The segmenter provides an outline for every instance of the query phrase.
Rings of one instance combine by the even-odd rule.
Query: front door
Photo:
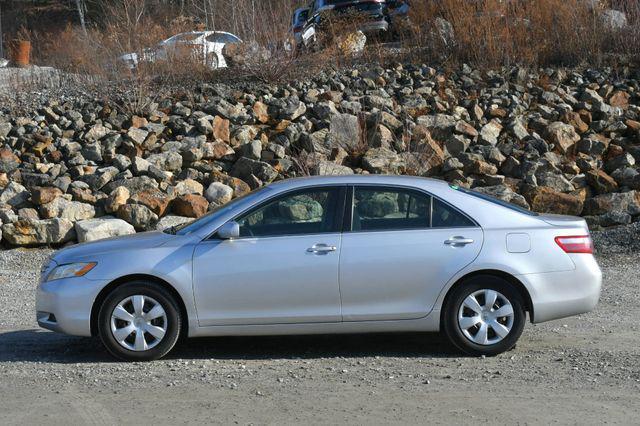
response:
[[[198,317],[200,326],[337,322],[341,320],[340,294],[338,282],[338,270],[341,247],[341,226],[345,189],[337,187],[322,187],[302,190],[277,196],[235,219],[240,225],[241,238],[230,240],[209,239],[199,244],[195,250],[193,262],[194,292]]]
[[[476,258],[482,245],[483,232],[472,220],[451,206],[429,195],[416,190],[388,187],[363,187],[354,188],[351,231],[343,235],[341,255],[340,277],[343,317],[345,321],[417,319],[426,316],[432,309],[439,294],[447,282],[459,271]]]

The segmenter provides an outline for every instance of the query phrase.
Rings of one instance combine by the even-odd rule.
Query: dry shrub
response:
[[[464,62],[485,67],[520,65],[534,66],[575,65],[586,63],[597,65],[610,53],[638,54],[638,19],[640,7],[636,1],[620,0],[613,6],[625,11],[631,24],[629,28],[619,31],[609,28],[600,18],[602,6],[591,9],[584,0],[513,0],[509,1],[493,0],[431,0],[422,2],[413,2],[407,41],[422,48],[427,59],[442,58],[443,52],[456,63]],[[449,22],[456,42],[448,44],[439,17]]]
[[[390,64],[399,60],[438,64],[469,63],[477,67],[578,65],[582,63],[597,65],[621,55],[637,58],[640,53],[640,3],[635,0],[610,0],[600,7],[613,7],[626,13],[630,26],[614,32],[599,19],[601,9],[591,10],[585,0],[424,0],[412,2],[409,19],[394,21],[393,44],[389,45],[387,37],[368,37],[367,48],[355,55],[340,46],[345,37],[357,30],[362,22],[360,17],[328,14],[318,43],[323,48],[308,52],[289,52],[283,47],[289,35],[290,17],[294,7],[309,3],[305,0],[109,0],[94,3],[93,18],[86,33],[77,27],[69,26],[56,33],[35,32],[31,34],[36,63],[51,65],[62,70],[86,76],[93,82],[110,81],[129,88],[140,87],[147,91],[154,85],[159,85],[250,79],[273,82],[307,77],[328,66],[343,68],[358,63]],[[205,29],[233,32],[245,41],[245,56],[231,71],[212,72],[204,66],[197,54],[182,55],[165,62],[144,65],[132,73],[116,59],[122,54],[132,52],[142,55],[145,49],[177,33]]]

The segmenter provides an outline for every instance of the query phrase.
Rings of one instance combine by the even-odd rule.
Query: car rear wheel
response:
[[[134,282],[120,285],[106,297],[103,303],[98,316],[98,329],[101,340],[110,353],[119,359],[131,361],[145,361],[158,359],[164,356],[174,347],[180,336],[182,321],[180,310],[174,298],[166,289],[155,283],[139,282]]]
[[[467,354],[493,356],[512,349],[521,335],[524,327],[526,315],[521,296],[511,284],[500,278],[487,275],[472,277],[461,285],[454,289],[445,306],[443,316],[443,328],[446,335],[453,345]]]

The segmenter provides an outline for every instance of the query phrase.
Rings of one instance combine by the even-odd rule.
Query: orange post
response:
[[[16,42],[16,47],[14,60],[15,64],[19,67],[25,67],[29,66],[30,62],[31,46],[31,41],[20,40]]]

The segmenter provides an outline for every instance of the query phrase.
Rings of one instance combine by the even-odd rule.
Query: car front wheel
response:
[[[120,285],[106,297],[99,312],[98,321],[98,329],[101,340],[110,353],[120,359],[130,361],[145,361],[159,359],[168,353],[175,345],[179,337],[182,323],[181,313],[174,298],[168,291],[158,284],[143,282],[134,282]]]
[[[453,345],[465,353],[476,356],[481,355],[493,356],[512,349],[521,335],[524,327],[526,315],[522,298],[510,283],[500,278],[492,276],[476,276],[454,289],[447,301],[443,315],[443,328],[446,335]]]

